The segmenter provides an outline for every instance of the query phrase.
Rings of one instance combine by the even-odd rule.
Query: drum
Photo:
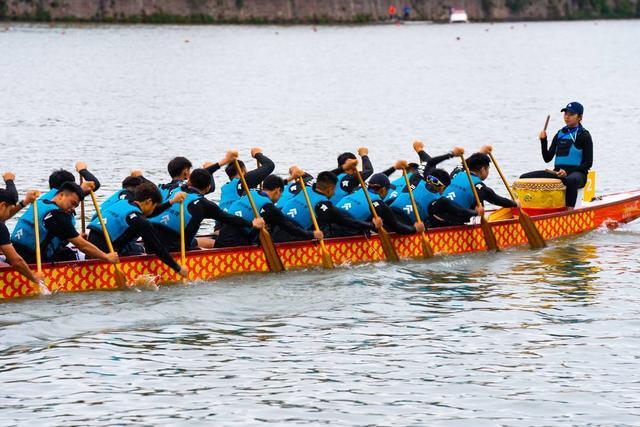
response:
[[[565,210],[565,193],[566,189],[561,180],[548,178],[527,178],[525,179],[519,179],[514,182],[512,188],[516,196],[520,201],[523,210],[530,215],[537,215],[561,211]]]

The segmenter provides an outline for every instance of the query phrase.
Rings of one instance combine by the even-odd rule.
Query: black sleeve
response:
[[[94,182],[95,185],[94,192],[98,190],[99,189],[101,185],[99,180],[92,173],[86,169],[82,169],[79,173],[85,181],[90,181]]]
[[[575,170],[582,172],[587,174],[593,163],[593,144],[591,136],[589,132],[585,130],[585,131],[580,134],[576,141],[576,145],[583,150],[582,157],[582,162]]]
[[[418,152],[418,155],[421,163],[427,163],[431,158],[426,151],[422,150]]]
[[[217,162],[212,165],[204,169],[206,170],[212,175],[222,167]]]
[[[543,160],[548,163],[554,158],[556,150],[557,142],[557,133],[553,139],[550,147],[547,148],[548,141],[546,138],[540,140],[541,144],[541,148]]]
[[[276,225],[281,227],[292,236],[304,238],[310,240],[314,238],[313,232],[304,229],[298,226],[299,225],[285,216],[274,204],[271,203],[264,206],[261,211],[261,214],[269,225]]]
[[[515,207],[518,205],[512,199],[506,198],[500,196],[495,193],[495,191],[490,188],[483,183],[479,183],[481,184],[476,185],[479,197],[482,202],[486,201],[494,205],[504,207]]]
[[[17,189],[13,180],[8,180],[4,182],[6,183],[6,189],[11,199],[10,202],[14,204],[18,203],[19,199],[19,195],[18,194]]]
[[[317,203],[314,209],[319,223],[322,224],[330,224],[334,223],[349,229],[364,231],[371,231],[375,230],[375,226],[371,223],[354,219],[344,212],[337,208],[329,201],[324,201]]]
[[[384,170],[382,173],[387,176],[389,177],[390,176],[394,173],[396,169],[393,166],[389,168]]]
[[[464,208],[456,203],[445,197],[434,200],[429,207],[429,214],[440,216],[445,219],[454,219],[454,223],[464,223],[469,221],[472,217],[477,216],[477,212],[474,210]]]
[[[362,161],[362,170],[360,173],[362,177],[363,180],[367,180],[374,172],[374,170],[371,162],[368,156],[363,156],[361,157]]]
[[[427,162],[427,166],[428,170],[430,170],[436,167],[436,166],[444,161],[451,159],[454,156],[450,153],[434,157],[431,157]]]
[[[416,233],[416,228],[412,225],[410,226],[398,221],[395,215],[389,206],[383,202],[379,201],[374,201],[373,204],[378,214],[383,220],[383,227],[388,231],[395,232],[399,234],[412,234]]]
[[[238,216],[230,214],[224,211],[216,204],[208,199],[203,198],[199,201],[202,205],[203,218],[213,219],[224,224],[233,225],[239,227],[252,227],[252,223]]]
[[[147,249],[151,252],[157,255],[159,259],[175,271],[179,272],[181,268],[175,260],[171,256],[165,247],[160,242],[155,232],[151,223],[142,214],[135,212],[127,216],[127,222],[135,232],[136,234],[140,235]]]
[[[0,222],[0,246],[11,244],[10,234],[8,229],[4,223],[5,222]]]
[[[50,233],[54,236],[64,240],[72,239],[78,237],[79,235],[72,223],[71,216],[61,211],[56,210],[51,212],[46,215],[43,221],[49,233]]]
[[[261,153],[258,153],[255,158],[260,163],[259,167],[246,173],[245,179],[249,188],[254,188],[258,186],[264,179],[272,173],[275,168],[275,164],[268,158]]]

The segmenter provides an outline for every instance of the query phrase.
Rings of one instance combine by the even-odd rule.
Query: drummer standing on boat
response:
[[[581,124],[584,110],[583,105],[577,102],[571,102],[560,111],[564,113],[564,119],[566,126],[559,130],[554,137],[550,147],[548,147],[547,133],[543,129],[539,135],[543,159],[548,163],[555,157],[554,171],[547,170],[525,173],[519,178],[560,178],[566,186],[566,205],[568,209],[573,209],[576,205],[578,189],[585,187],[588,172],[593,162],[593,145],[591,135]]]

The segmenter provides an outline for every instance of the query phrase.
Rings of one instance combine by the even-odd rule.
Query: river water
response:
[[[639,329],[640,225],[633,224],[556,241],[543,250],[514,249],[503,252],[439,258],[429,261],[355,266],[328,272],[314,270],[277,275],[245,276],[142,292],[96,292],[58,295],[0,303],[0,401],[2,425],[210,424],[227,425],[285,424],[378,425],[640,425]],[[458,144],[471,151],[488,142],[510,180],[525,171],[544,167],[536,138],[547,114],[552,114],[550,130],[562,126],[560,107],[574,99],[585,104],[585,125],[594,137],[598,193],[639,188],[637,136],[640,130],[640,21],[341,27],[36,26],[0,24],[0,169],[16,171],[18,189],[45,188],[49,171],[84,159],[103,182],[102,199],[115,189],[131,168],[143,168],[150,179],[166,181],[165,164],[174,155],[185,155],[195,162],[219,159],[227,148],[238,148],[246,160],[250,146],[262,146],[282,174],[295,162],[313,173],[334,166],[336,154],[366,144],[375,168],[381,170],[398,158],[414,159],[410,141],[422,138],[431,154],[439,154]],[[502,188],[494,171],[488,184]]]

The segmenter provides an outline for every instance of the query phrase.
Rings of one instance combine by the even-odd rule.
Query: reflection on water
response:
[[[521,248],[389,265],[384,263],[270,275],[248,275],[139,292],[97,292],[55,295],[0,304],[0,403],[3,425],[162,425],[194,424],[425,425],[639,425],[637,366],[639,318],[640,224],[555,241],[538,252]],[[634,138],[619,139],[620,128],[636,136],[640,117],[638,66],[638,21],[449,26],[296,27],[70,27],[61,35],[58,28],[15,26],[0,35],[0,76],[0,124],[4,167],[16,170],[19,188],[44,186],[47,171],[82,157],[103,181],[105,197],[133,167],[144,167],[150,179],[165,180],[165,162],[176,154],[188,156],[195,164],[216,159],[231,145],[247,153],[249,146],[262,145],[282,174],[294,162],[314,172],[333,167],[337,153],[367,144],[375,169],[387,167],[398,157],[414,157],[409,141],[423,137],[431,155],[492,140],[509,180],[535,165],[542,167],[536,137],[544,117],[574,96],[587,106],[586,124],[594,137],[599,191],[620,191],[640,181]],[[568,60],[581,73],[558,72]],[[492,172],[488,184],[501,190],[501,180]],[[580,34],[580,54],[571,42]],[[553,115],[551,126],[560,126],[559,115]],[[612,171],[625,170],[624,182]]]

